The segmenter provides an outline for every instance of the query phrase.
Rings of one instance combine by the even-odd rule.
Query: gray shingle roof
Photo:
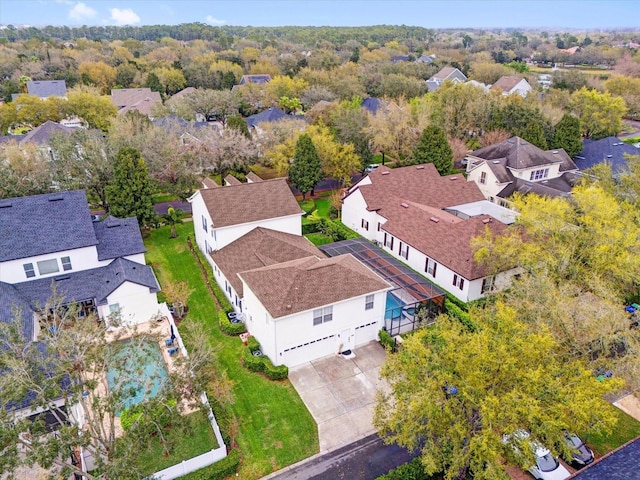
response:
[[[640,149],[624,143],[618,138],[613,136],[598,140],[585,139],[583,142],[583,149],[581,153],[575,157],[575,163],[581,171],[605,162],[611,165],[614,174],[618,174],[627,168],[627,163],[624,158],[624,154],[635,155],[640,155]]]
[[[27,81],[27,88],[28,94],[44,98],[52,96],[61,97],[66,97],[67,91],[65,80],[45,80],[41,81]]]
[[[274,107],[272,107],[257,114],[245,118],[245,121],[249,127],[254,127],[260,123],[265,122],[272,122],[280,120],[284,118],[293,118],[288,115],[283,111]]]
[[[0,282],[0,322],[9,323],[18,317],[15,316],[20,315],[20,319],[22,324],[22,332],[23,338],[27,341],[31,341],[34,329],[34,312],[29,303],[16,289],[13,285],[2,282]]]
[[[52,136],[58,134],[69,135],[77,130],[76,128],[64,126],[51,121],[48,121],[29,132],[20,139],[20,144],[33,143],[41,145],[49,145]]]
[[[362,101],[361,106],[366,110],[372,113],[372,114],[376,114],[377,110],[381,107],[381,102],[378,98],[372,97],[368,97]]]
[[[271,81],[271,76],[268,74],[252,74],[250,75],[243,75],[240,80],[239,85],[252,84],[265,84]]]
[[[142,253],[146,252],[140,232],[139,225],[136,217],[121,219],[116,218],[112,216],[109,216],[102,221],[93,223],[94,230],[99,243],[97,244],[98,260],[100,261]]]
[[[570,479],[585,480],[628,480],[638,478],[638,467],[640,464],[640,436],[624,445],[595,461],[595,462],[571,476]]]
[[[160,290],[158,283],[152,270],[149,266],[120,258],[115,260],[105,267],[68,273],[54,277],[43,278],[36,280],[19,283],[14,285],[15,288],[23,298],[28,299],[29,303],[33,309],[42,308],[50,298],[52,294],[52,288],[55,284],[57,294],[62,296],[66,303],[94,300],[97,305],[105,305],[108,296],[125,282],[129,282],[149,287],[154,293]]]
[[[7,261],[90,246],[98,244],[91,218],[89,208],[84,190],[71,191],[0,200],[0,261]]]
[[[545,151],[526,141],[521,138],[516,136],[502,142],[482,148],[473,152],[472,155],[485,160],[506,159],[506,165],[508,168],[518,170],[560,163],[566,163],[568,157],[563,149],[549,151]],[[577,170],[577,168],[569,158],[569,164],[565,165],[565,168],[571,170]]]

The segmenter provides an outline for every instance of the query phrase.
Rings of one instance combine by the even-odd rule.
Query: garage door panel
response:
[[[355,328],[355,345],[361,345],[368,342],[379,339],[378,338],[379,327],[378,322],[371,322],[373,323],[365,324],[361,325]]]
[[[336,338],[335,334],[326,336],[286,348],[281,353],[282,364],[292,367],[307,362],[335,353],[337,352]]]

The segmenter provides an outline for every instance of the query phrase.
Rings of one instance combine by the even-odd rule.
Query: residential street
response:
[[[385,445],[376,433],[326,454],[320,454],[265,477],[261,480],[337,480],[341,479],[350,480],[372,480],[386,473],[392,469],[409,461],[415,456],[395,445]]]

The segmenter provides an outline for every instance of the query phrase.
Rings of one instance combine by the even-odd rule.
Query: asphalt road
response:
[[[263,478],[265,480],[372,480],[387,473],[392,469],[409,461],[418,454],[411,454],[407,451],[395,445],[385,445],[377,434],[373,434],[358,441],[325,454],[315,456],[304,461]]]

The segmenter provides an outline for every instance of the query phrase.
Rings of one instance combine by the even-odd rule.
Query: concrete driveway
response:
[[[374,340],[353,350],[354,358],[347,358],[341,355],[333,355],[292,368],[289,373],[289,378],[317,423],[319,435],[320,451],[325,452],[353,442],[376,431],[372,424],[376,390],[389,388],[379,378],[379,372],[386,355],[385,350]]]

